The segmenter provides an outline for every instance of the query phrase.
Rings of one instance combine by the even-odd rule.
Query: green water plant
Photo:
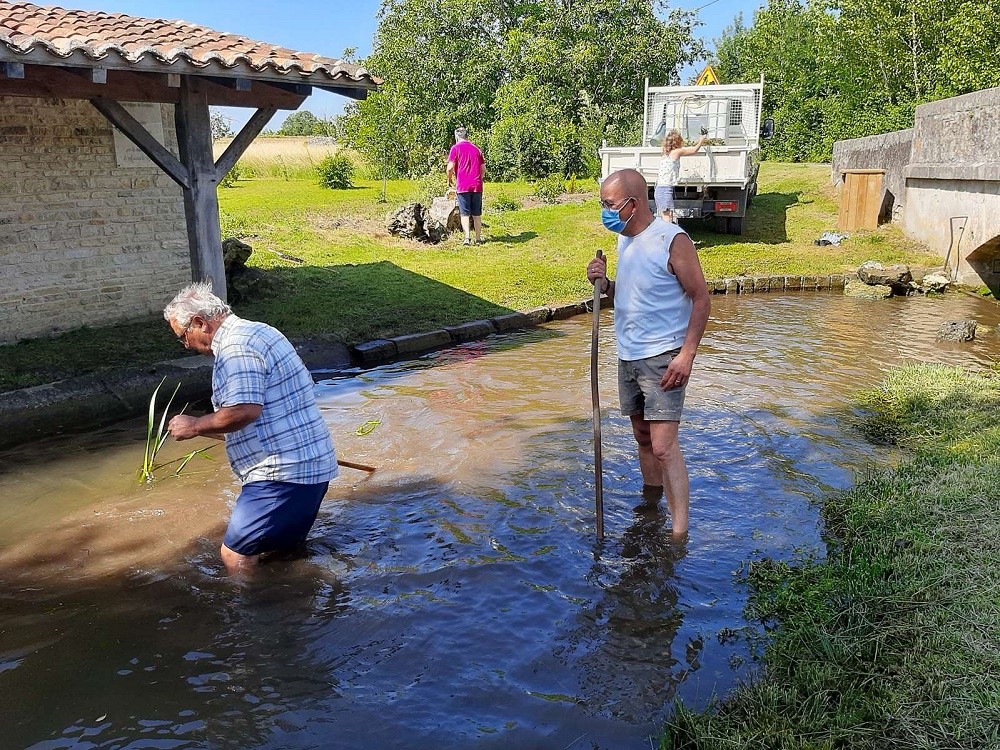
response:
[[[142,465],[138,472],[139,481],[149,483],[153,481],[155,471],[178,462],[180,466],[174,471],[174,476],[179,476],[188,463],[196,456],[212,459],[204,453],[214,446],[208,446],[194,450],[179,459],[162,464],[156,463],[156,457],[168,437],[166,426],[167,415],[180,387],[180,382],[176,386],[158,420],[156,403],[159,392],[165,381],[165,376],[152,393],[147,413],[146,439]],[[186,403],[179,413],[183,414],[187,407]]]

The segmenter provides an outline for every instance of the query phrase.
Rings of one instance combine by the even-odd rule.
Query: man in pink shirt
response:
[[[455,130],[455,144],[451,149],[448,156],[447,173],[449,189],[454,184],[457,195],[462,225],[465,234],[464,245],[477,244],[482,243],[482,208],[483,186],[485,174],[485,163],[480,149],[468,140],[466,128],[460,127]],[[475,242],[470,238],[470,218],[475,230]]]

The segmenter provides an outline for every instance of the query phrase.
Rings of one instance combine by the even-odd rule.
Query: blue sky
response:
[[[305,2],[298,0],[48,0],[44,4],[56,4],[68,8],[100,10],[154,18],[181,19],[216,29],[284,46],[299,51],[339,57],[347,47],[354,47],[362,57],[369,53],[377,23],[375,15],[380,5],[379,0],[333,0]],[[670,6],[696,10],[704,25],[697,32],[710,44],[741,11],[748,22],[754,12],[766,0],[671,0]],[[339,114],[346,100],[334,94],[315,92],[302,106],[320,116]],[[225,112],[234,118],[234,125],[241,125],[252,113],[249,109],[226,108]],[[275,128],[288,113],[280,111],[268,127]],[[681,76],[685,80],[699,71],[686,69]]]

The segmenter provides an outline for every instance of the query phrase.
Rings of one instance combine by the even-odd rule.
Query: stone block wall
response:
[[[994,293],[1000,293],[1000,87],[920,105],[916,108],[913,146],[910,161],[904,172],[907,182],[908,204],[902,226],[908,235],[935,249],[948,263],[958,281],[970,285],[986,284]]]
[[[177,290],[191,279],[182,190],[150,161],[146,167],[117,168],[111,124],[87,101],[0,97],[0,311],[0,343],[48,335],[86,325],[102,325],[157,314]],[[162,105],[165,145],[177,154],[171,106]]]
[[[882,214],[885,218],[896,220],[900,218],[904,207],[906,187],[904,171],[909,163],[914,129],[907,129],[873,136],[836,142],[833,149],[831,180],[834,185],[842,184],[843,171],[851,169],[883,169],[886,173],[883,179]]]

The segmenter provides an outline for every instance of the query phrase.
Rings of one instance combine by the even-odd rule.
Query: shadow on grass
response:
[[[511,234],[506,234],[496,235],[486,238],[490,242],[501,242],[507,244],[518,244],[527,242],[538,237],[538,233],[533,231],[524,231],[515,235]]]
[[[789,208],[800,203],[802,192],[797,191],[792,193],[762,193],[755,196],[744,220],[744,233],[740,235],[721,234],[714,231],[713,219],[690,221],[683,221],[682,225],[694,239],[699,240],[701,248],[742,243],[749,243],[775,245],[789,242],[787,230],[787,212]]]
[[[240,316],[269,323],[291,337],[325,335],[352,344],[374,339],[437,329],[473,320],[486,319],[511,313],[512,309],[488,301],[444,283],[407,270],[387,261],[355,265],[342,265],[286,267],[270,269],[267,274],[274,287],[274,293],[237,306],[236,311]]]

